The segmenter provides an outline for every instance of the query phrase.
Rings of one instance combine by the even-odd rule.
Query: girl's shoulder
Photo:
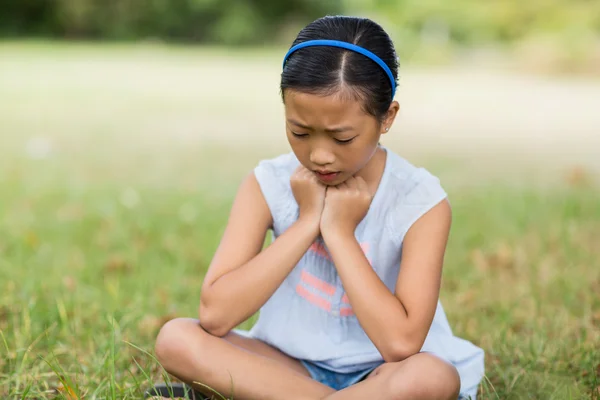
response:
[[[409,228],[421,217],[435,206],[448,197],[446,192],[441,183],[439,178],[424,168],[416,166],[395,153],[388,151],[388,164],[389,172],[386,187],[386,207],[388,214],[386,219],[388,227],[397,241],[401,242]]]
[[[387,189],[397,195],[396,199],[400,200],[399,204],[419,198],[426,199],[430,197],[438,198],[440,196],[447,196],[442,186],[439,178],[423,167],[416,166],[401,156],[393,152],[388,150],[388,162],[386,168],[389,168],[389,172]]]
[[[282,183],[288,183],[291,176],[300,163],[292,151],[288,153],[282,154],[272,158],[260,160],[254,170],[254,172],[259,183],[269,183],[273,184],[279,181]]]
[[[297,206],[290,185],[290,178],[294,171],[300,163],[292,152],[272,158],[261,160],[254,169],[254,174],[272,216],[275,230],[280,231],[293,222],[297,211]]]

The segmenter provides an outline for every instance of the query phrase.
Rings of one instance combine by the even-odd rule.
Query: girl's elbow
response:
[[[213,307],[207,307],[201,300],[198,312],[198,317],[200,326],[208,333],[214,336],[218,337],[222,337],[231,331],[231,327],[229,327],[217,310]]]
[[[387,349],[383,352],[382,356],[386,362],[397,362],[402,361],[420,352],[423,344],[413,340],[406,340],[406,338],[399,338],[391,341]]]
[[[227,335],[231,330],[231,329],[221,326],[208,327],[208,328],[201,324],[202,328],[208,333],[212,336],[221,338]]]

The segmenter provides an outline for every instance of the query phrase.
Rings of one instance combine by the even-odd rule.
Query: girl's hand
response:
[[[328,187],[325,199],[325,205],[321,219],[320,226],[321,233],[324,237],[331,234],[340,235],[353,235],[357,226],[366,215],[372,200],[373,196],[370,192],[366,183],[361,177],[352,177],[335,187]]]
[[[290,178],[290,182],[293,194],[299,206],[299,219],[305,219],[314,222],[318,227],[324,206],[325,195],[326,191],[326,186],[320,183],[314,173],[301,165],[295,171]]]

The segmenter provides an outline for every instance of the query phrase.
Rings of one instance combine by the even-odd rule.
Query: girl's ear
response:
[[[398,102],[397,101],[393,101],[390,105],[390,106],[384,118],[383,122],[381,126],[381,133],[384,134],[388,132],[392,125],[398,113],[400,106]]]

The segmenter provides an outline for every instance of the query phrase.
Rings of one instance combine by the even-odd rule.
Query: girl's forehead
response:
[[[322,95],[312,94],[294,91],[290,91],[285,93],[285,110],[288,117],[294,116],[294,117],[307,120],[317,120],[333,124],[351,120],[356,122],[372,116],[365,113],[359,100],[336,93],[329,95]]]

